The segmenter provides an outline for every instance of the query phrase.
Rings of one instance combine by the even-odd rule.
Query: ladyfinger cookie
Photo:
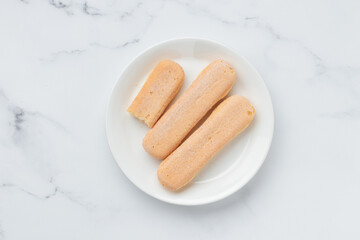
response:
[[[214,110],[206,121],[167,158],[160,164],[157,173],[160,183],[165,187],[170,190],[176,191],[183,187],[192,180],[195,176],[205,165],[212,158],[232,139],[246,128],[254,118],[255,110],[249,101],[245,97],[234,95],[225,100]]]
[[[176,95],[180,89],[184,80],[184,72],[181,66],[175,62],[168,60],[164,60],[159,63],[153,70],[150,74],[142,88],[134,100],[129,107],[127,111],[134,116],[139,119],[145,122],[150,128],[153,127],[156,122],[160,117],[166,108]]]
[[[232,87],[236,78],[236,74],[230,64],[223,60],[219,59],[208,65],[198,76],[191,85],[185,92],[165,113],[156,124],[146,135],[143,140],[143,146],[146,151],[155,158],[160,159],[164,159],[179,146],[182,141],[191,130],[214,105],[221,99],[226,96]]]

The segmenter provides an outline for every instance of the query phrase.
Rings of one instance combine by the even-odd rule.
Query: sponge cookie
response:
[[[168,60],[164,60],[159,63],[153,70],[140,91],[133,102],[132,102],[127,111],[139,119],[145,122],[150,128],[153,127],[156,122],[160,117],[166,108],[176,95],[180,89],[182,84],[184,80],[184,72],[181,66],[175,62]]]
[[[255,110],[249,101],[244,97],[236,95],[230,97],[225,100],[214,110],[206,121],[168,157],[160,164],[157,172],[158,178],[161,184],[168,189],[175,191],[183,187],[192,180],[195,176],[205,165],[212,158],[232,139],[246,128],[254,118]]]
[[[223,60],[219,59],[208,65],[198,76],[191,85],[185,92],[170,108],[159,120],[156,124],[146,135],[143,140],[143,146],[146,151],[155,158],[160,159],[164,159],[179,146],[182,141],[192,129],[213,106],[221,99],[226,96],[232,87],[236,78],[236,74],[230,64]]]

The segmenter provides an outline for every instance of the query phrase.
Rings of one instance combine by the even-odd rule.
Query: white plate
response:
[[[160,200],[170,203],[182,205],[199,205],[214,202],[229,196],[247,183],[255,174],[263,163],[269,149],[273,135],[274,121],[273,109],[269,93],[262,79],[255,69],[242,57],[225,46],[207,40],[195,39],[178,39],[161,43],[150,48],[138,56],[128,65],[120,76],[114,88],[109,102],[106,121],[106,129],[109,145],[115,159],[126,176],[139,188],[146,193]],[[256,112],[255,118],[249,127],[232,141],[205,166],[186,188],[179,192],[171,192],[163,188],[158,181],[156,173],[160,161],[152,158],[142,147],[142,140],[149,129],[146,125],[130,115],[126,110],[137,94],[151,71],[159,61],[166,59],[174,60],[183,67],[185,74],[185,80],[180,92],[177,97],[183,93],[204,67],[217,58],[222,58],[228,61],[233,67],[237,75],[237,80],[228,96],[235,94],[246,96],[254,105]]]

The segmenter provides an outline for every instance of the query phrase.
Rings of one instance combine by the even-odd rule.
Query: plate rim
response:
[[[273,105],[271,96],[268,88],[263,78],[256,69],[247,59],[232,48],[225,45],[216,41],[203,38],[191,37],[186,37],[182,38],[172,38],[167,40],[161,41],[146,48],[132,58],[119,73],[116,80],[111,89],[111,93],[109,97],[107,102],[105,122],[105,129],[107,141],[111,153],[113,158],[120,169],[127,179],[140,190],[150,196],[156,199],[169,204],[184,206],[196,206],[208,204],[217,202],[228,197],[242,188],[251,181],[258,172],[267,157],[272,144],[275,125],[275,117]],[[115,156],[110,143],[109,134],[109,126],[110,110],[111,102],[115,88],[120,82],[121,77],[129,66],[133,64],[138,58],[146,53],[152,49],[171,42],[176,42],[178,41],[200,41],[209,43],[217,45],[230,51],[235,54],[243,60],[261,81],[265,88],[269,100],[269,104],[271,108],[270,112],[272,116],[269,121],[272,121],[271,128],[271,133],[270,140],[264,152],[261,162],[249,176],[247,180],[242,182],[241,184],[235,185],[224,192],[214,197],[210,197],[203,201],[192,201],[188,202],[174,201],[170,199],[161,197],[156,194],[151,193],[137,185],[127,174],[122,168]]]

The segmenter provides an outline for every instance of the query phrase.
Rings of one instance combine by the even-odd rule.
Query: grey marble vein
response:
[[[312,58],[315,64],[316,68],[316,72],[314,73],[315,75],[320,74],[325,72],[327,67],[325,65],[321,57],[315,52],[299,40],[290,38],[278,32],[275,28],[265,21],[258,17],[248,17],[244,19],[249,22],[255,22],[255,27],[259,29],[263,30],[267,32],[273,37],[275,41],[282,41],[291,43],[295,44],[301,48]],[[270,49],[271,49],[272,44],[270,44],[266,51]]]
[[[360,108],[356,109],[353,109],[343,110],[331,112],[323,113],[319,114],[319,117],[327,119],[340,120],[346,120],[346,119],[350,120],[354,120],[358,121],[358,120],[360,117]]]
[[[85,49],[75,49],[71,50],[62,50],[55,52],[51,53],[48,58],[40,58],[39,60],[42,62],[52,62],[56,61],[59,57],[64,56],[74,56],[79,55],[85,52]]]
[[[48,182],[54,186],[54,191],[51,193],[45,196],[45,199],[48,199],[53,197],[57,195],[57,193],[60,193],[70,201],[76,204],[80,205],[85,208],[90,210],[96,208],[96,205],[94,204],[83,200],[79,197],[78,197],[73,193],[66,190],[62,188],[56,184],[53,177],[51,177]]]
[[[95,205],[89,202],[85,201],[80,198],[76,196],[71,192],[65,190],[60,187],[54,183],[52,179],[48,182],[54,187],[52,192],[49,193],[45,195],[39,195],[27,190],[26,189],[15,184],[9,183],[4,183],[0,184],[0,189],[14,189],[34,198],[41,200],[47,200],[57,196],[57,194],[61,194],[67,199],[75,204],[79,205],[89,210],[94,209]]]
[[[24,189],[23,188],[11,183],[4,183],[0,184],[0,189],[4,189],[9,188],[9,189],[11,188],[22,192],[30,196],[40,199],[44,199],[45,197],[40,196]]]
[[[88,2],[85,2],[82,7],[82,11],[87,15],[94,16],[104,16],[103,12],[102,14],[101,12],[98,8],[92,7],[88,5]]]
[[[69,7],[69,5],[67,5],[62,2],[58,0],[49,0],[50,5],[55,6],[53,7],[58,8],[60,9]]]
[[[198,15],[203,16],[210,19],[218,21],[223,24],[229,25],[233,25],[238,24],[234,21],[227,20],[217,15],[212,13],[208,10],[203,8],[200,8],[196,6],[189,1],[186,2],[178,0],[172,0],[168,2],[172,2],[175,3],[183,7],[188,11],[194,15]],[[163,1],[163,3],[167,2],[169,1]]]
[[[15,117],[15,127],[19,126],[20,128],[17,130],[21,130],[21,124],[26,120],[24,119],[26,115],[30,116],[39,117],[50,123],[53,126],[59,129],[63,132],[68,133],[68,132],[65,126],[59,122],[39,112],[31,111],[26,111],[22,109],[18,107],[15,107],[14,113]],[[18,109],[20,109],[21,112],[19,116],[19,111]],[[18,119],[19,117],[19,121]]]
[[[22,126],[21,126],[24,121],[24,113],[23,109],[19,108],[20,107],[15,107],[13,111],[14,113],[15,120],[14,121],[14,125],[16,130],[19,131],[22,129]]]
[[[50,5],[60,10],[64,10],[67,15],[74,15],[79,13],[79,11],[89,16],[101,17],[109,15],[118,15],[121,21],[122,20],[126,19],[132,16],[143,4],[142,2],[138,2],[135,7],[130,8],[129,10],[121,11],[115,11],[107,13],[106,12],[106,11],[96,7],[92,6],[86,1],[82,3],[76,2],[69,4],[67,4],[62,1],[58,0],[49,0]],[[28,1],[26,0],[20,0],[23,1]]]
[[[285,38],[285,37],[280,35],[272,26],[266,23],[259,21],[259,18],[253,18],[249,20],[256,20],[257,24],[256,25],[257,28],[260,28],[265,30],[272,36],[277,40],[281,40],[280,39],[284,40]]]
[[[23,125],[26,120],[27,115],[28,116],[39,117],[45,120],[51,124],[55,127],[67,133],[68,132],[66,128],[59,122],[39,112],[33,111],[24,110],[24,109],[18,106],[13,104],[4,92],[3,90],[0,90],[0,97],[4,99],[9,110],[13,116],[13,121],[9,122],[9,126],[14,128],[16,133],[17,132],[21,132],[23,128]]]
[[[136,38],[131,40],[124,42],[126,43],[121,43],[116,45],[110,46],[112,45],[107,45],[99,43],[96,43],[96,42],[89,44],[92,46],[93,46],[109,49],[120,49],[126,47],[130,45],[136,44],[140,42],[140,38]]]
[[[69,15],[69,16],[74,14],[73,11],[70,10],[71,5],[70,4],[66,4],[59,0],[49,0],[49,4],[54,7],[61,10],[65,11],[66,14]]]
[[[141,2],[139,2],[135,7],[127,11],[120,13],[120,19],[123,20],[129,17],[133,16],[133,14],[144,4]]]
[[[248,17],[244,17],[244,20],[256,20],[259,18],[256,16],[250,16]]]

